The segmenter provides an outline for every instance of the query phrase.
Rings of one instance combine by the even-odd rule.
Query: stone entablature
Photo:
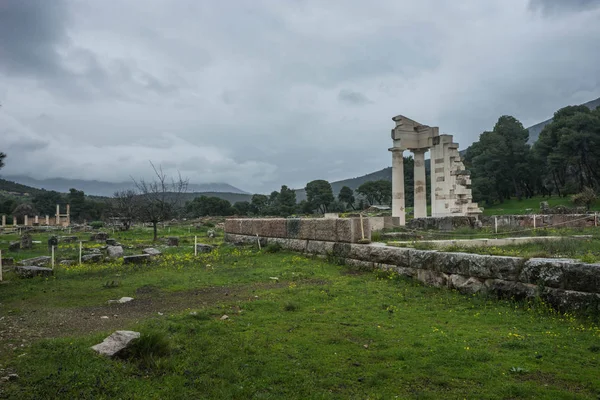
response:
[[[454,142],[452,135],[439,135],[439,127],[430,127],[398,114],[393,120],[397,125],[392,130],[393,147],[389,149],[392,153],[392,215],[399,218],[400,225],[405,225],[405,207],[403,153],[407,149],[414,153],[414,218],[420,218],[427,217],[425,159],[425,152],[430,151],[431,167],[431,202],[432,216],[437,217],[453,215],[461,216],[478,215],[483,211],[472,200],[472,195],[470,187],[471,181],[458,152],[458,144]]]

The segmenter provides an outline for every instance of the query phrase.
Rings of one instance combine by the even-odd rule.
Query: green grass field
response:
[[[303,399],[369,398],[374,399],[596,399],[600,394],[600,329],[595,322],[553,312],[541,304],[520,304],[423,286],[389,273],[354,270],[319,259],[271,249],[241,248],[222,245],[213,253],[194,257],[189,242],[165,254],[161,260],[147,266],[127,267],[118,262],[56,268],[54,278],[17,279],[10,273],[0,287],[0,377],[15,372],[19,380],[0,383],[0,398],[21,399],[84,398],[163,399],[167,398],[264,399],[298,398]],[[127,358],[111,360],[97,355],[89,348],[119,328],[141,331],[143,338]],[[147,234],[122,234],[122,243],[147,245]],[[107,300],[129,295],[136,300],[122,305],[107,305]]]

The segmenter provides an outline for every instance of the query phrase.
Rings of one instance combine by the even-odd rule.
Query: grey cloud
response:
[[[33,75],[50,77],[62,75],[63,71],[58,51],[60,46],[67,38],[65,24],[69,17],[66,1],[62,0],[49,1],[45,0],[3,0],[0,4],[0,70],[12,75]]]
[[[600,7],[600,0],[530,0],[530,8],[536,10],[541,10],[548,14],[567,11],[580,11]]]
[[[338,100],[343,103],[351,105],[362,105],[367,104],[371,102],[365,95],[359,92],[354,91],[346,89],[341,89],[338,95]]]

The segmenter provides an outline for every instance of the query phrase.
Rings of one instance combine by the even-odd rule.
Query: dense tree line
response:
[[[473,195],[475,200],[488,204],[501,203],[507,199],[515,197],[519,199],[538,195],[549,196],[553,195],[566,196],[587,191],[597,192],[600,188],[600,108],[592,110],[584,106],[570,106],[558,110],[554,115],[553,121],[544,127],[536,143],[532,146],[528,145],[529,133],[518,120],[510,116],[501,116],[491,131],[482,133],[478,141],[474,143],[467,149],[464,159],[466,167],[471,171]]]

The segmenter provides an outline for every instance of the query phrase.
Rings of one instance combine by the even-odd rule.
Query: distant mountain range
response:
[[[19,176],[4,176],[3,178],[8,181],[12,181],[17,183],[39,189],[52,190],[63,193],[69,192],[70,187],[78,190],[82,190],[88,195],[112,197],[116,191],[126,190],[134,188],[133,182],[108,182],[93,180],[68,179],[62,178],[45,179],[41,180],[25,176],[17,175]],[[237,194],[248,194],[247,192],[226,183],[207,183],[205,184],[189,184],[188,188],[188,192],[221,192]]]
[[[132,182],[121,182],[117,183],[92,180],[83,180],[59,178],[40,180],[26,176],[5,176],[0,181],[0,190],[23,193],[36,194],[40,189],[53,190],[64,193],[68,192],[71,187],[82,191],[89,195],[112,197],[115,191],[130,189],[134,186]],[[251,194],[226,183],[208,183],[204,184],[190,184],[185,198],[189,200],[202,195],[220,197],[234,203],[238,201],[250,201]],[[343,185],[355,190],[364,182],[375,180],[391,180],[392,174],[391,166],[386,168],[354,178],[331,182],[333,191],[336,197]],[[528,128],[530,136],[529,143],[533,144],[538,138],[541,130],[553,120],[549,119]],[[297,202],[307,199],[304,188],[296,190]],[[600,98],[582,104],[592,109],[600,106]],[[426,160],[426,168],[428,168],[429,160]],[[465,153],[463,148],[461,155]]]

